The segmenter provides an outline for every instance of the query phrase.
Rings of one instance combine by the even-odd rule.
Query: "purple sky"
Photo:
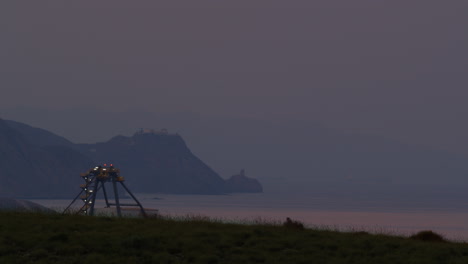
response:
[[[268,120],[298,119],[315,121],[344,130],[378,134],[388,137],[468,153],[468,123],[465,119],[468,115],[468,0],[385,1],[381,0],[355,1],[119,1],[32,1],[1,1],[0,6],[0,110],[8,114],[3,118],[16,119],[15,110],[22,107],[59,109],[88,107],[109,111],[125,111],[129,109],[142,109],[149,112],[192,112],[204,115],[250,117]]]

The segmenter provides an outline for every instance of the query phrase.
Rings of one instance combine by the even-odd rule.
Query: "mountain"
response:
[[[4,120],[7,126],[8,126],[21,134],[23,138],[29,142],[33,142],[37,146],[43,147],[54,146],[60,146],[72,148],[76,148],[75,144],[65,138],[48,131],[44,129],[33,127],[29,125],[11,120]]]
[[[46,130],[34,127],[14,121],[2,121],[5,133],[10,136],[3,141],[4,157],[15,160],[7,161],[0,167],[5,171],[13,171],[12,167],[23,163],[27,164],[34,162],[31,166],[24,168],[21,174],[24,179],[20,181],[28,184],[19,183],[18,178],[11,173],[5,173],[4,179],[19,186],[4,194],[22,193],[19,196],[38,196],[43,197],[69,195],[78,191],[77,186],[78,174],[97,164],[112,163],[119,167],[123,174],[127,175],[129,185],[134,192],[154,192],[178,194],[223,194],[227,192],[226,183],[217,173],[204,163],[191,152],[180,135],[156,132],[154,131],[137,133],[131,137],[117,136],[106,142],[91,144],[74,144],[68,140]],[[53,180],[45,181],[55,189],[48,188],[50,192],[41,192],[34,188],[26,190],[23,186],[29,185],[37,180],[46,178],[50,174]],[[67,175],[67,178],[56,179],[54,175]],[[17,152],[26,153],[25,155],[16,154]],[[66,172],[68,167],[72,173]],[[23,188],[24,192],[17,190]],[[246,189],[242,192],[250,192]],[[30,176],[34,180],[29,180]]]
[[[134,190],[140,192],[152,192],[182,194],[219,194],[226,193],[225,182],[217,173],[204,163],[191,152],[180,135],[176,134],[169,134],[165,132],[139,132],[130,137],[117,136],[106,142],[94,144],[85,144],[79,145],[85,155],[89,156],[98,163],[102,164],[107,163],[111,163],[120,168],[122,173],[128,180],[128,184]]]
[[[54,145],[46,146],[42,144],[29,141],[23,134],[12,128],[5,121],[0,119],[0,182],[0,196],[17,197],[37,197],[46,198],[69,197],[71,193],[75,193],[79,182],[79,173],[92,165],[92,160],[72,148]]]
[[[168,127],[183,135],[193,153],[223,177],[231,175],[244,167],[248,173],[261,181],[266,190],[271,191],[287,192],[291,190],[330,192],[341,194],[351,188],[373,190],[377,188],[392,190],[406,188],[412,193],[428,187],[435,191],[442,190],[451,195],[454,189],[467,184],[468,166],[465,156],[436,148],[401,141],[377,135],[352,133],[337,129],[332,129],[321,123],[302,120],[280,119],[274,121],[246,118],[218,117],[186,113],[153,113],[139,110],[131,111],[108,112],[94,109],[73,109],[58,111],[31,109],[21,113],[22,118],[28,117],[29,122],[43,122],[47,127],[71,136],[77,141],[104,141],[110,133],[117,133],[130,136],[142,124],[157,124],[161,127]],[[87,118],[87,127],[98,127],[101,129],[83,130],[82,124],[72,121],[82,119]]]
[[[347,133],[315,123],[295,120],[272,122],[258,120],[237,118],[216,118],[193,115],[167,116],[160,116],[136,112],[111,114],[98,112],[93,115],[102,118],[101,123],[93,120],[87,124],[92,127],[99,127],[104,122],[103,130],[95,132],[108,134],[117,131],[125,134],[137,127],[139,123],[156,123],[166,127],[170,127],[184,135],[184,139],[189,142],[191,151],[220,175],[231,175],[242,167],[261,182],[268,192],[306,192],[323,193],[329,195],[342,195],[347,193],[351,196],[373,197],[384,193],[388,196],[405,193],[410,197],[424,193],[428,196],[451,196],[465,193],[462,187],[466,185],[466,175],[468,175],[468,166],[463,156],[424,146],[405,143],[373,135]],[[139,137],[164,137],[160,135],[144,135],[120,136],[104,143],[79,145],[81,152],[90,156],[98,162],[115,162],[117,167],[126,166],[122,163],[111,160],[112,151],[108,150],[106,156],[89,151],[104,146],[109,150],[113,144],[123,152],[125,144],[118,141],[129,142]],[[129,171],[122,171],[127,177],[129,186],[136,192],[132,179],[136,177],[149,177],[136,175],[133,171],[141,171],[138,165],[132,165]],[[136,164],[136,159],[145,159],[142,151],[135,157],[129,156],[124,159],[134,159],[131,164]],[[163,190],[170,190],[163,183],[155,182]],[[155,165],[148,159],[143,162],[150,168]],[[73,119],[79,117],[67,112]],[[141,141],[139,149],[146,144]],[[72,127],[77,124],[66,123]],[[53,130],[60,130],[57,125]],[[128,146],[129,151],[135,151]],[[142,186],[144,191],[148,186]]]

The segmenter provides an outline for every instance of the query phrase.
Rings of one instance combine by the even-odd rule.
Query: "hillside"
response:
[[[408,144],[372,135],[349,134],[332,129],[328,129],[319,124],[299,121],[279,122],[267,122],[245,119],[221,119],[191,116],[159,116],[147,115],[148,120],[142,119],[144,123],[154,122],[168,127],[172,127],[184,135],[184,140],[190,143],[190,149],[213,170],[220,175],[229,176],[243,168],[252,176],[261,180],[262,185],[270,191],[285,192],[289,190],[325,193],[329,195],[346,195],[352,198],[358,197],[374,197],[383,195],[397,199],[401,197],[454,197],[467,198],[464,189],[468,167],[463,156],[417,145]],[[119,115],[124,121],[117,119],[113,115],[96,113],[97,118],[111,117],[105,123],[105,127],[96,133],[111,133],[118,130],[122,123],[134,127],[138,125],[130,119],[136,116],[145,117],[144,113],[135,112]],[[118,142],[103,142],[96,145],[110,145]],[[90,122],[90,126],[100,126],[99,122]],[[134,174],[126,172],[125,176],[132,178]],[[66,113],[74,118],[79,118],[71,113]]]
[[[267,191],[285,192],[289,190],[309,192],[325,192],[329,195],[341,195],[345,192],[350,192],[349,196],[355,197],[356,192],[365,197],[384,194],[391,196],[396,192],[404,192],[409,196],[421,195],[434,197],[434,191],[439,196],[463,195],[466,200],[466,192],[462,187],[466,185],[466,175],[468,175],[468,164],[465,156],[422,145],[407,143],[376,135],[349,133],[341,130],[329,128],[325,125],[317,122],[294,120],[269,121],[245,118],[221,118],[185,113],[161,113],[155,114],[143,111],[124,111],[116,113],[95,110],[71,111],[71,110],[53,113],[37,110],[22,113],[32,119],[39,120],[47,127],[64,133],[77,140],[89,141],[95,138],[105,139],[116,131],[124,135],[131,135],[140,124],[159,124],[163,127],[169,127],[183,135],[191,150],[215,171],[224,177],[231,176],[244,167],[250,176],[258,178]],[[102,127],[101,129],[81,132],[80,124],[67,121],[66,116],[73,120],[89,116],[87,123],[90,127]],[[66,122],[66,127],[42,117],[48,114],[54,120]]]
[[[17,197],[41,197],[45,198],[66,197],[75,192],[79,181],[77,175],[84,169],[91,166],[92,162],[89,158],[70,148],[61,146],[43,146],[30,141],[19,132],[9,127],[6,122],[0,119],[0,182],[0,196]]]
[[[218,174],[194,155],[188,148],[181,136],[177,134],[137,133],[130,137],[118,136],[106,142],[91,144],[82,144],[80,146],[84,154],[89,156],[99,164],[113,164],[121,169],[122,174],[129,180],[129,185],[135,190],[139,192],[152,192],[182,194],[219,194],[226,193],[225,182]]]
[[[383,235],[371,235],[364,232],[343,233],[316,229],[301,229],[265,223],[248,225],[238,224],[226,224],[201,217],[175,220],[161,218],[139,219],[122,219],[106,217],[95,217],[16,213],[0,213],[0,226],[9,226],[0,230],[0,263],[7,263],[204,263],[314,263],[381,264],[410,263],[419,264],[468,263],[468,245],[463,243],[419,241],[406,238]]]
[[[2,122],[3,132],[0,129],[0,136],[3,134],[3,141],[0,141],[4,159],[0,162],[1,176],[5,184],[0,195],[19,197],[68,197],[78,191],[79,180],[79,174],[97,164],[113,163],[120,168],[124,176],[129,180],[128,184],[134,192],[185,194],[222,194],[230,192],[261,192],[262,188],[259,182],[254,190],[249,185],[252,179],[244,178],[238,179],[235,190],[212,169],[192,153],[180,135],[164,133],[137,133],[131,137],[117,136],[106,142],[91,144],[74,144],[66,139],[46,130],[9,120]]]
[[[11,120],[4,120],[5,123],[12,129],[20,133],[22,137],[23,137],[29,142],[33,143],[37,146],[44,147],[56,146],[60,146],[72,148],[76,148],[75,144],[67,139],[44,129],[33,127],[29,125]]]

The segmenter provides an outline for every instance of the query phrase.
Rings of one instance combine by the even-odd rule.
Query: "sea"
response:
[[[144,207],[150,209],[157,209],[160,214],[177,218],[196,217],[208,217],[217,221],[231,222],[247,224],[264,223],[282,224],[287,217],[302,222],[308,227],[329,230],[337,230],[345,232],[365,231],[370,233],[409,236],[422,230],[431,230],[440,234],[453,241],[461,241],[468,242],[468,204],[463,201],[454,202],[446,200],[414,200],[410,203],[400,199],[391,198],[369,199],[352,199],[348,197],[329,196],[303,192],[295,193],[282,193],[269,192],[256,194],[204,195],[179,195],[136,193],[135,195]],[[69,205],[73,198],[60,200],[48,200],[40,199],[32,201],[53,209],[60,211]],[[96,208],[104,207],[103,199],[97,199]],[[121,203],[132,203],[128,196],[121,199]],[[80,206],[81,201],[77,201],[73,206]]]

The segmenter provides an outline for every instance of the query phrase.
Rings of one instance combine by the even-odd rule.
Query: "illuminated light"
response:
[[[111,168],[113,165],[114,164],[110,164]]]
[[[106,165],[108,164],[104,164],[104,167],[108,166]]]

